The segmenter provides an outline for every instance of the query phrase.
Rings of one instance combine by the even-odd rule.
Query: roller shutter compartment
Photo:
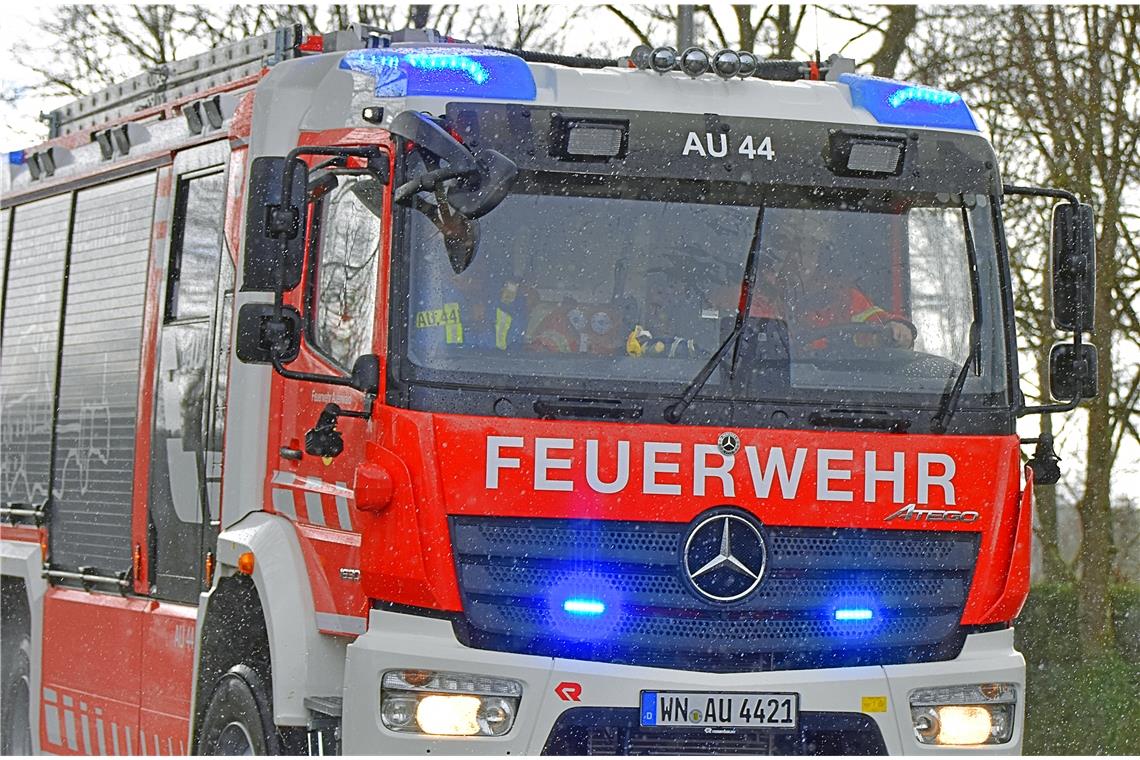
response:
[[[72,196],[68,194],[29,203],[3,212],[4,225],[2,241],[8,242],[7,224],[11,223],[11,245],[6,263],[2,343],[0,347],[0,500],[6,506],[42,506],[49,498],[53,420],[62,297]]]
[[[150,173],[80,191],[77,196],[66,299],[53,476],[53,504],[50,517],[51,561],[54,568],[112,575],[128,570],[131,564],[131,522],[140,350],[154,200],[154,173]]]

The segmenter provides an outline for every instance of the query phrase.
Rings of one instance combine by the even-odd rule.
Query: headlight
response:
[[[384,673],[381,685],[381,719],[385,727],[394,731],[446,736],[502,736],[512,728],[522,693],[522,684],[515,680],[461,673],[414,670],[395,670]]]
[[[911,691],[909,698],[913,726],[916,738],[923,744],[962,746],[1005,743],[1011,740],[1017,699],[1015,684],[994,683],[921,689]]]

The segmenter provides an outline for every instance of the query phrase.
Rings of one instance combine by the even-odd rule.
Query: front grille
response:
[[[757,590],[730,606],[707,600],[690,589],[682,569],[681,548],[690,526],[683,524],[507,518],[453,517],[452,530],[464,615],[456,629],[465,644],[482,648],[634,664],[723,672],[923,661],[953,657],[962,644],[958,622],[965,603],[977,551],[977,534],[767,527],[768,569]],[[578,595],[606,599],[607,611],[596,619],[571,619],[559,608],[564,597]],[[848,602],[872,606],[876,616],[869,622],[836,622],[834,609]]]
[[[800,726],[796,732],[780,732],[757,729],[725,729],[647,728],[639,726],[637,709],[613,708],[576,708],[564,712],[554,726],[543,749],[544,755],[714,755],[735,754],[758,755],[886,755],[886,749],[881,733],[873,719],[866,715],[854,713],[805,712],[800,714]]]

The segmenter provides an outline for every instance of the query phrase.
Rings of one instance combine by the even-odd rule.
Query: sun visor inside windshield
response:
[[[619,177],[669,178],[768,185],[835,186],[906,191],[999,193],[1000,189],[992,147],[979,135],[797,121],[743,118],[708,114],[653,113],[594,109],[562,109],[498,103],[449,103],[447,110],[448,122],[471,148],[493,148],[512,158],[524,171],[544,171]],[[863,138],[902,145],[899,167],[889,173],[855,172],[856,176],[837,176],[831,156],[832,136],[839,131],[856,132]],[[620,150],[600,151],[598,156],[567,155],[566,123],[621,124]]]

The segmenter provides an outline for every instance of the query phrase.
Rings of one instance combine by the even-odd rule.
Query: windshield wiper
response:
[[[665,420],[671,423],[679,422],[685,412],[712,374],[719,366],[731,347],[734,353],[733,366],[735,368],[738,345],[751,307],[756,276],[756,264],[760,247],[764,214],[764,206],[759,207],[753,238],[745,265],[745,269],[741,284],[741,296],[735,323],[733,328],[717,350],[696,375],[683,389],[679,400],[665,408],[664,415]]]
[[[979,280],[977,270],[977,254],[966,206],[963,198],[962,214],[969,265],[973,311],[972,320],[969,330],[970,349],[952,384],[944,391],[940,399],[938,410],[931,420],[931,433],[945,433],[951,418],[956,410],[970,367],[974,365],[976,375],[980,376],[982,371],[980,350],[982,317],[980,305]]]

